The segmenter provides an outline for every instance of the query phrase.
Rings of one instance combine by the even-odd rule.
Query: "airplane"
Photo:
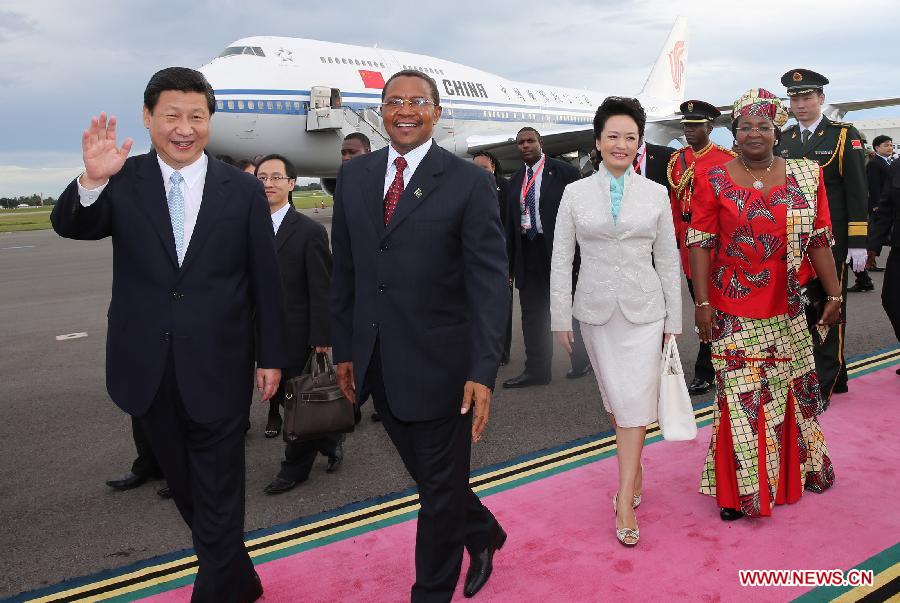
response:
[[[322,178],[323,188],[331,191],[340,162],[340,146],[345,134],[358,131],[367,135],[375,149],[388,145],[380,114],[381,90],[389,76],[403,69],[417,69],[431,76],[438,85],[443,113],[432,134],[438,145],[464,158],[484,149],[496,154],[506,168],[513,169],[520,163],[514,137],[521,127],[532,126],[541,132],[544,151],[552,155],[572,154],[583,167],[594,144],[592,122],[596,109],[607,95],[593,91],[514,81],[471,67],[425,55],[299,38],[259,36],[237,40],[201,69],[216,92],[216,106],[208,148],[210,152],[244,159],[277,152],[292,160],[301,176]],[[666,144],[683,135],[678,108],[685,99],[688,36],[687,19],[677,18],[638,97],[648,115],[645,138],[649,143]],[[828,104],[824,114],[840,120],[847,111],[900,104],[900,97]],[[731,106],[724,106],[720,125],[729,125]]]

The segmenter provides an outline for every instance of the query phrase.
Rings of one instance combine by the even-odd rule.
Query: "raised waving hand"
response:
[[[116,135],[116,119],[113,115],[107,119],[106,113],[101,113],[99,118],[93,117],[89,128],[83,132],[82,138],[83,156],[85,171],[81,178],[81,184],[86,188],[91,189],[105,184],[111,176],[120,171],[133,145],[133,139],[127,137],[121,148],[117,148]]]

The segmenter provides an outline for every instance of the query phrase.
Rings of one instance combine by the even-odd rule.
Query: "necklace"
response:
[[[764,188],[764,184],[762,180],[752,173],[744,161],[743,157],[744,156],[740,155],[740,160],[744,168],[753,179],[754,177],[753,188],[760,191]],[[771,161],[769,165],[766,169],[766,172],[763,176],[764,179],[769,173],[774,163],[775,157],[773,156]]]

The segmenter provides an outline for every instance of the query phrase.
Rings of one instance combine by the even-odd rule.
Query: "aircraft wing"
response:
[[[553,157],[576,151],[587,151],[593,148],[595,139],[592,125],[580,125],[561,128],[541,134],[543,151]],[[515,142],[515,133],[504,135],[483,136],[479,135],[471,136],[466,139],[468,155],[480,151],[489,151],[503,163],[519,161],[520,157]],[[667,116],[649,119],[646,136],[649,143],[666,144],[681,132],[680,113]],[[657,129],[668,133],[657,138],[653,134]],[[669,136],[671,132],[676,132],[673,136]]]

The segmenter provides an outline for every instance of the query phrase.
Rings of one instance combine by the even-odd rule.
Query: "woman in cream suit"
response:
[[[551,266],[551,322],[557,339],[567,350],[573,342],[572,316],[581,321],[585,344],[596,376],[605,408],[612,417],[616,430],[619,481],[616,502],[616,537],[625,546],[635,546],[640,536],[634,509],[641,503],[643,473],[640,460],[647,425],[656,421],[663,339],[681,332],[680,266],[671,211],[665,187],[634,173],[632,165],[643,136],[647,116],[637,99],[608,97],[599,108],[594,119],[595,142],[602,162],[596,174],[568,185],[562,197],[557,220]],[[576,243],[580,246],[581,266],[573,303],[571,275]]]

